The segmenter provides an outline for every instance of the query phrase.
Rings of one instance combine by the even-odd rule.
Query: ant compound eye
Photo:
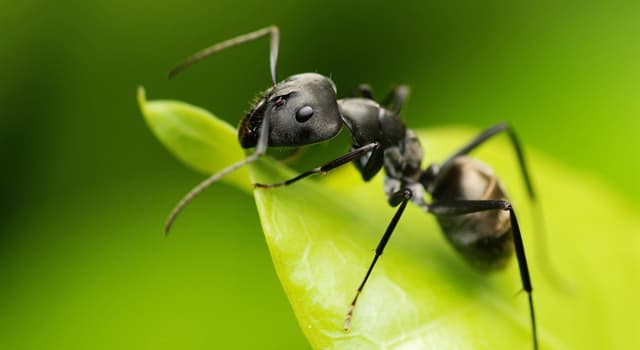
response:
[[[296,113],[296,120],[299,122],[305,122],[311,118],[314,112],[312,107],[307,105],[300,108]]]

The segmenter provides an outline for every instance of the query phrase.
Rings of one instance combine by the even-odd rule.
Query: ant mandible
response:
[[[265,154],[268,147],[308,145],[332,139],[344,126],[351,133],[353,143],[349,153],[285,181],[271,184],[254,184],[256,188],[266,189],[290,185],[313,174],[324,173],[352,162],[361,174],[364,181],[370,181],[383,167],[385,172],[384,189],[391,207],[398,207],[376,248],[374,257],[348,309],[343,330],[349,331],[357,300],[410,200],[425,211],[434,215],[446,237],[455,248],[471,265],[482,270],[493,270],[503,268],[515,251],[522,283],[528,299],[534,349],[538,349],[538,343],[531,282],[522,238],[515,212],[500,182],[489,166],[466,155],[490,138],[503,132],[507,134],[515,151],[530,199],[535,199],[533,188],[526,166],[522,149],[514,131],[509,125],[502,123],[487,129],[440,164],[431,164],[424,170],[420,167],[424,152],[414,132],[406,127],[398,115],[409,92],[406,86],[398,86],[393,90],[382,106],[373,100],[371,91],[365,84],[359,87],[359,97],[337,99],[335,84],[327,77],[314,73],[296,74],[280,82],[276,82],[276,67],[279,44],[279,29],[274,25],[217,44],[198,52],[171,70],[169,79],[194,63],[225,49],[270,35],[270,69],[273,85],[264,92],[241,122],[237,133],[242,148],[255,148],[255,152],[243,160],[229,166],[214,174],[192,189],[178,204],[171,213],[165,226],[167,234],[176,217],[195,196],[227,174],[258,159]],[[431,194],[431,203],[425,202],[425,193]]]

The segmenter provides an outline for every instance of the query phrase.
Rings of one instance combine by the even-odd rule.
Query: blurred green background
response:
[[[273,271],[252,198],[228,186],[215,186],[193,203],[176,224],[172,237],[165,239],[160,232],[164,219],[177,200],[203,177],[175,161],[146,128],[135,101],[136,85],[145,85],[149,99],[174,98],[203,106],[235,125],[257,92],[269,85],[267,41],[248,44],[202,63],[171,83],[165,78],[169,68],[186,56],[219,40],[277,23],[282,31],[278,77],[312,70],[332,77],[344,97],[361,82],[369,82],[381,98],[394,83],[408,83],[413,90],[403,116],[415,128],[454,124],[484,127],[501,120],[511,121],[527,144],[608,183],[614,190],[625,194],[631,206],[639,206],[640,138],[640,1],[585,2],[463,1],[429,2],[374,1],[360,4],[334,1],[294,2],[188,1],[145,1],[99,0],[88,2],[25,1],[0,3],[1,116],[0,133],[2,216],[0,223],[0,349],[89,349],[308,348]],[[312,153],[310,163],[322,161]]]

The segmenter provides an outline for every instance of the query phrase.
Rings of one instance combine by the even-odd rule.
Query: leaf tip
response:
[[[146,92],[143,86],[141,85],[139,85],[137,89],[137,99],[139,106],[139,107],[144,114],[145,109],[146,99]]]

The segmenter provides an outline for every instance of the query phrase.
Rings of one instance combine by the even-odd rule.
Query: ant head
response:
[[[337,135],[342,127],[342,119],[338,109],[335,85],[329,78],[316,73],[304,73],[292,76],[270,88],[257,102],[250,113],[241,123],[239,130],[239,139],[244,148],[255,147],[259,137],[260,127],[264,118],[269,118],[269,146],[298,146],[307,145],[327,140]]]

